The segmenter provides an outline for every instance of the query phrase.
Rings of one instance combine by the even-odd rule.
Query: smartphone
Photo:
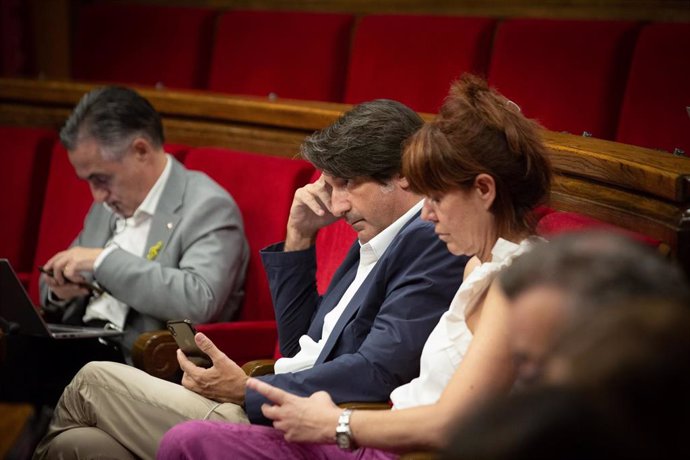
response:
[[[167,326],[178,346],[183,352],[189,360],[197,366],[207,368],[212,366],[212,361],[204,352],[199,349],[195,342],[194,338],[196,331],[190,320],[172,320],[167,322]]]
[[[72,284],[75,284],[83,288],[85,288],[99,295],[104,293],[103,289],[91,283],[87,282],[76,282],[65,278],[65,281]],[[38,271],[47,275],[47,276],[54,277],[53,269],[47,269],[42,266],[38,266]]]

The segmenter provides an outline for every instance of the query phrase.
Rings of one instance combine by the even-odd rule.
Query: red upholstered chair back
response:
[[[259,11],[230,11],[219,18],[212,60],[208,89],[231,93],[267,96],[271,93],[283,98],[290,98],[340,102],[342,97],[353,17],[349,15],[300,12]]]
[[[5,126],[0,126],[0,216],[3,216],[0,228],[0,258],[7,258],[18,273],[21,279],[28,282],[28,274],[31,270],[41,214],[44,193],[49,167],[51,150],[57,138],[54,131],[42,129]]]
[[[540,208],[537,214],[542,216],[538,221],[536,230],[538,234],[548,239],[563,233],[597,230],[615,233],[625,236],[652,247],[657,248],[661,245],[660,241],[643,234],[625,229],[593,218],[586,215],[573,212],[569,212],[555,211],[548,208]]]
[[[620,106],[638,24],[631,22],[517,19],[506,21],[499,25],[495,39],[489,75],[489,83],[520,106],[526,116],[537,119],[548,129],[556,131],[567,131],[578,135],[586,131],[599,138],[614,139]]]
[[[167,87],[186,88],[203,88],[206,82],[213,35],[215,12],[209,9],[172,7],[95,2],[80,7],[76,19],[73,54],[72,77],[79,80],[102,81],[149,85],[160,83]]]
[[[686,107],[690,107],[690,23],[653,23],[648,25],[641,31],[635,50],[620,117],[616,141],[657,149],[663,149],[671,152],[678,148],[690,156],[690,115]]]
[[[77,177],[69,160],[67,152],[58,141],[53,149],[40,224],[32,279],[29,291],[36,305],[39,301],[38,284],[38,274],[36,267],[43,264],[56,253],[67,248],[77,236],[83,226],[84,219],[93,201],[88,184]]]
[[[374,15],[363,17],[356,28],[348,75],[345,99],[346,103],[358,103],[378,98],[388,98],[400,101],[419,111],[435,113],[447,94],[451,81],[457,79],[464,71],[486,76],[495,21],[487,18],[469,18],[430,16]]]
[[[245,297],[241,317],[245,321],[274,319],[274,314],[266,277],[259,255],[259,250],[268,245],[284,239],[286,226],[294,191],[308,181],[313,172],[313,166],[305,161],[246,153],[220,148],[206,147],[189,150],[185,162],[188,168],[203,171],[227,190],[233,197],[240,208],[251,253],[245,285]]]

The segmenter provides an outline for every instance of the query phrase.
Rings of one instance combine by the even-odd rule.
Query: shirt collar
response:
[[[374,258],[374,260],[378,260],[384,253],[393,240],[408,220],[410,220],[415,214],[421,210],[424,200],[421,200],[395,221],[365,244],[361,245],[360,255],[362,254],[362,250],[372,253],[368,256]]]

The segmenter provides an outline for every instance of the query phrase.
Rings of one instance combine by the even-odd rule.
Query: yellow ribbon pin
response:
[[[163,241],[159,241],[149,249],[146,257],[148,261],[149,260],[153,260],[158,256],[159,252],[163,245]]]

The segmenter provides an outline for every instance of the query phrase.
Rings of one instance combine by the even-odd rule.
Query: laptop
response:
[[[18,278],[10,263],[7,259],[0,259],[0,322],[5,330],[10,329],[15,333],[60,339],[94,338],[118,336],[123,333],[119,331],[98,328],[46,323],[34,305]]]

